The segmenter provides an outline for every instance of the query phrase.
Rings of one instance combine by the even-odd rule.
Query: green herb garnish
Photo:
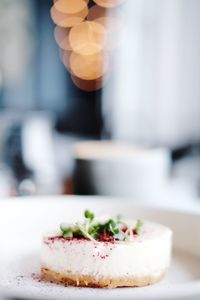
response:
[[[73,236],[73,229],[69,226],[66,224],[62,223],[60,226],[61,231],[64,238],[72,238]]]
[[[143,221],[142,220],[138,220],[136,226],[135,230],[138,235],[141,234],[143,225]]]
[[[124,222],[122,220],[121,216],[117,216],[117,217],[113,219],[109,219],[103,222],[97,221],[94,214],[87,209],[84,213],[85,221],[81,223],[75,223],[74,225],[70,224],[66,224],[64,223],[60,225],[61,235],[65,238],[85,238],[96,241],[97,240],[107,238],[111,240],[126,241],[132,239],[133,234],[141,234],[142,230],[143,222],[140,220],[138,220],[135,229],[132,228]]]
[[[73,238],[73,231],[69,229],[70,230],[68,230],[64,232],[63,233],[63,237],[66,238]]]
[[[89,221],[93,221],[94,217],[94,214],[92,213],[88,210],[86,210],[84,214],[85,218],[91,220]]]

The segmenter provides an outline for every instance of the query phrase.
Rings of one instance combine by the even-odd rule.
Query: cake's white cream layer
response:
[[[113,243],[105,242],[96,242],[84,240],[76,240],[52,239],[48,236],[44,237],[41,254],[41,265],[56,272],[86,275],[91,275],[97,277],[110,277],[133,276],[137,277],[150,276],[158,276],[169,267],[171,255],[172,233],[170,229],[161,225],[153,223],[145,223],[144,232],[140,236],[132,238],[134,239],[130,242],[117,242]]]

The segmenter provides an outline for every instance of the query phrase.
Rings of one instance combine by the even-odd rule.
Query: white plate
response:
[[[110,198],[90,197],[50,197],[52,198],[34,199],[29,198],[22,200],[10,200],[0,201],[0,235],[1,239],[0,248],[0,294],[9,297],[22,297],[40,299],[44,298],[51,299],[132,299],[196,299],[200,299],[200,215],[169,211],[151,208],[141,208],[123,200],[110,201]],[[52,284],[44,283],[38,281],[37,274],[39,274],[39,261],[40,243],[42,234],[50,229],[57,228],[61,221],[73,221],[81,217],[83,212],[87,207],[98,214],[116,214],[120,213],[129,217],[133,217],[147,219],[160,222],[171,227],[174,232],[174,253],[172,265],[165,279],[160,283],[156,285],[143,288],[123,288],[112,290],[108,290],[84,288],[68,288]]]

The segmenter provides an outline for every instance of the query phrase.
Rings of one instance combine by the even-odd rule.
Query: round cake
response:
[[[43,238],[41,256],[41,273],[43,279],[49,281],[66,285],[86,287],[112,288],[121,287],[139,287],[157,283],[162,279],[170,265],[172,242],[172,231],[163,225],[147,221],[133,220],[124,221],[119,217],[112,219],[96,219],[92,213],[85,211],[85,219],[82,223],[68,224],[61,224],[59,231],[53,234],[48,234]]]

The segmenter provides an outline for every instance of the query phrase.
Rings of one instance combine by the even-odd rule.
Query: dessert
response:
[[[66,285],[89,287],[109,288],[124,287],[141,287],[159,282],[165,274],[170,264],[172,240],[172,231],[168,228],[159,224],[146,221],[136,220],[124,220],[120,217],[112,218],[95,218],[94,214],[89,211],[85,211],[85,218],[82,223],[68,224],[61,224],[60,229],[58,232],[44,236],[42,244],[41,259],[41,269],[42,279]]]

